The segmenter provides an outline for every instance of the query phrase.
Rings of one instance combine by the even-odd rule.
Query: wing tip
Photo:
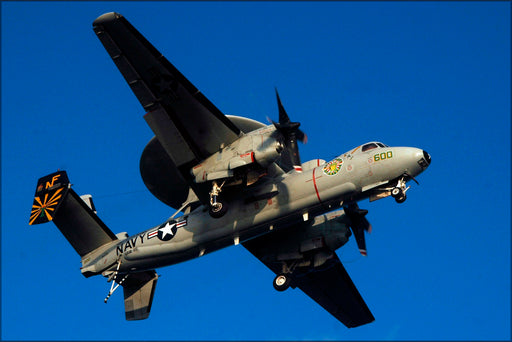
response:
[[[93,23],[93,27],[100,25],[102,25],[106,23],[114,21],[124,16],[116,12],[109,12],[104,14],[103,14],[96,18]]]

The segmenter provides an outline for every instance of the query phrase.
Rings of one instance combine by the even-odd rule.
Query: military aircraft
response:
[[[361,254],[366,255],[365,232],[372,228],[365,216],[368,211],[359,208],[357,202],[367,198],[371,201],[391,196],[399,203],[403,202],[410,187],[406,185],[429,166],[432,157],[424,150],[410,147],[391,147],[379,142],[369,142],[354,148],[329,161],[317,159],[301,163],[297,141],[305,142],[307,136],[299,128],[300,123],[291,121],[276,91],[279,120],[268,125],[247,118],[225,115],[201,93],[152,45],[120,14],[112,12],[101,15],[92,23],[94,31],[145,110],[144,118],[155,134],[143,151],[140,162],[142,179],[151,193],[164,203],[177,210],[168,220],[143,232],[130,236],[125,232],[114,234],[98,217],[90,195],[80,196],[72,189],[66,171],[57,171],[38,180],[29,225],[53,221],[82,259],[81,273],[86,277],[102,274],[111,284],[105,303],[119,286],[123,286],[126,320],[139,320],[149,317],[158,276],[155,269],[192,259],[231,245],[241,244],[275,273],[274,288],[279,291],[298,287],[347,327],[355,327],[372,322],[374,318],[340,261],[335,251],[346,243],[353,232]]]

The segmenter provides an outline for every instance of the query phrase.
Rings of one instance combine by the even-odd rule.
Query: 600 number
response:
[[[389,152],[384,152],[379,154],[375,154],[374,157],[374,161],[376,162],[382,160],[389,159],[393,157],[392,151],[387,151]]]

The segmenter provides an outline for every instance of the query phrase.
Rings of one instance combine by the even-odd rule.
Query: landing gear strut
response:
[[[218,198],[222,188],[225,182],[223,182],[219,187],[216,181],[213,181],[212,187],[212,191],[208,194],[210,194],[210,204],[209,213],[211,217],[215,218],[219,218],[223,216],[227,211],[227,205],[225,202],[221,202]]]

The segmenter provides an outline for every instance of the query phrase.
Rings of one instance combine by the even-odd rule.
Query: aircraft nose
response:
[[[424,169],[425,169],[430,165],[431,161],[431,157],[429,153],[424,150],[422,150],[423,157],[422,155],[421,159],[418,162],[420,166]]]
[[[424,150],[423,151],[424,157],[428,164],[429,166],[431,162],[431,157],[429,153]]]

